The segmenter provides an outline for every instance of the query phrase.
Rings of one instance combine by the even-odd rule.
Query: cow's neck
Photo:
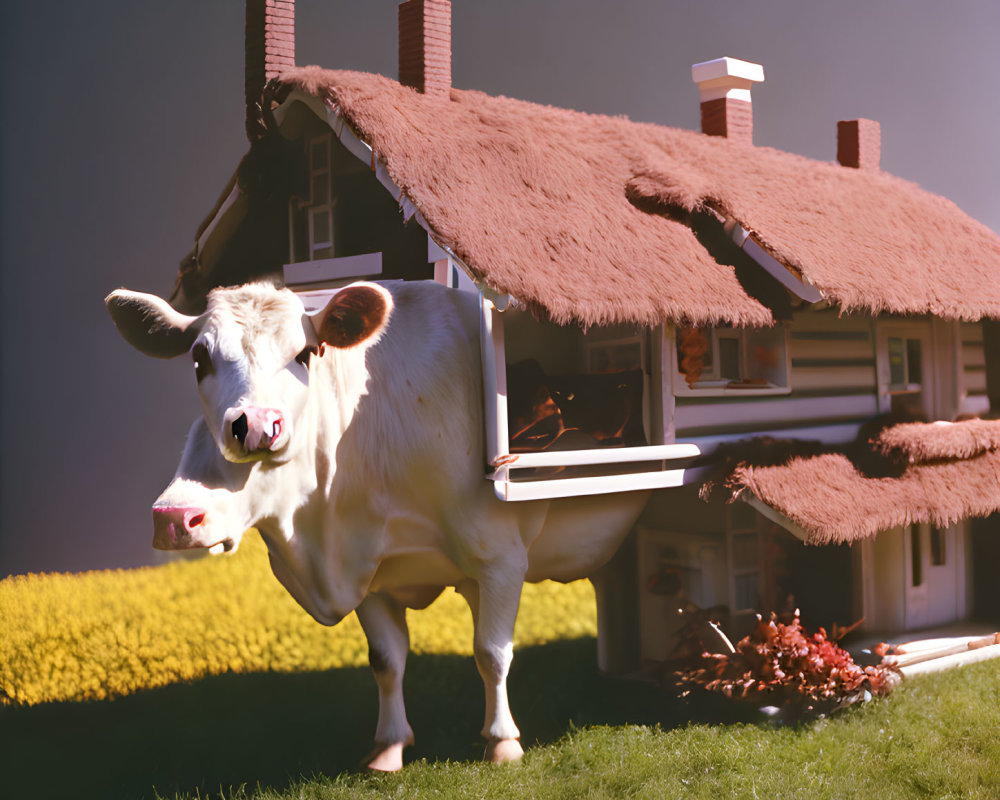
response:
[[[379,562],[384,516],[379,509],[382,493],[353,480],[349,468],[338,474],[338,456],[365,457],[352,446],[355,412],[364,395],[367,378],[362,351],[331,352],[311,369],[309,398],[299,423],[296,439],[300,448],[287,463],[273,466],[260,465],[251,482],[258,490],[254,518],[268,546],[273,572],[300,604],[320,622],[331,625],[357,607],[364,597]]]

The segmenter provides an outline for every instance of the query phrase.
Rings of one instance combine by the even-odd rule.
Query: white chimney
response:
[[[765,81],[762,65],[727,57],[692,65],[692,80],[699,85],[701,111],[702,131],[706,134],[726,137],[747,143],[753,144],[753,122],[751,96],[751,88],[754,83]]]

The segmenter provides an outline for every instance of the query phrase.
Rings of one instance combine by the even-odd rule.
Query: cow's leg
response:
[[[413,732],[407,720],[403,698],[402,683],[409,643],[409,638],[404,607],[388,596],[370,593],[357,609],[357,616],[366,635],[369,647],[369,660],[378,687],[379,701],[379,713],[375,739],[375,747],[363,764],[368,768],[379,771],[398,771],[403,767],[402,756],[404,747],[413,743]]]
[[[457,588],[469,604],[474,620],[474,657],[484,684],[486,712],[482,734],[488,741],[485,759],[497,763],[519,760],[524,752],[518,740],[520,734],[511,714],[508,699],[506,681],[512,659],[514,626],[519,604],[523,575],[490,574],[479,578],[479,582],[467,581]]]

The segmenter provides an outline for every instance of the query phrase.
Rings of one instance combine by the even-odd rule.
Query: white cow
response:
[[[236,547],[244,530],[256,526],[266,541],[274,575],[317,621],[332,626],[355,610],[369,640],[369,653],[380,696],[375,748],[366,764],[377,770],[401,769],[403,748],[413,740],[402,699],[402,677],[409,645],[404,608],[425,608],[446,586],[454,586],[468,602],[474,619],[474,655],[485,686],[487,758],[496,762],[519,759],[523,752],[508,704],[506,680],[512,656],[512,639],[523,581],[568,581],[591,575],[611,557],[648,499],[644,492],[518,503],[501,503],[485,478],[483,407],[476,298],[430,282],[358,283],[339,291],[322,311],[310,317],[294,293],[260,284],[211,292],[206,312],[197,317],[180,315],[159,297],[121,290],[107,297],[108,308],[124,337],[144,353],[164,358],[191,351],[205,416],[192,429],[177,476],[153,507],[155,548]]]

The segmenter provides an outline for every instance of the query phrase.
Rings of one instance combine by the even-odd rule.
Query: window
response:
[[[788,385],[788,369],[785,327],[764,328],[766,329],[706,328],[679,328],[676,340],[678,381],[674,385],[679,392],[736,390],[740,391],[785,389]]]
[[[308,140],[310,191],[310,198],[307,212],[308,230],[308,260],[313,260],[333,257],[334,251],[333,235],[334,231],[332,188],[331,184],[332,172],[331,143],[332,134],[325,134]]]
[[[889,392],[909,392],[920,391],[922,384],[922,344],[920,338],[907,338],[896,336],[890,336],[887,341],[890,378],[889,387]]]
[[[931,384],[933,365],[929,325],[921,321],[905,322],[890,321],[879,323],[877,353],[880,414],[890,412],[905,418],[933,417],[937,413],[932,392],[927,391]]]

